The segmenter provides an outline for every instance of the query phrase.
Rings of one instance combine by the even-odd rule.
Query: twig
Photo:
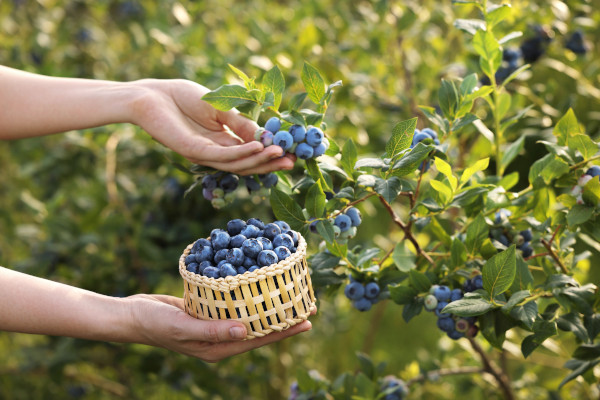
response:
[[[552,248],[551,244],[547,241],[545,239],[541,239],[541,242],[546,249],[548,250],[549,254],[556,262],[559,266],[561,270],[564,274],[568,274],[569,272],[566,267]]]
[[[390,257],[393,252],[395,248],[396,247],[392,247],[383,257],[379,260],[378,265],[381,267],[384,262]]]
[[[400,219],[391,206],[381,195],[377,194],[378,197],[388,212],[391,216],[394,222],[401,228],[404,233],[406,238],[412,243],[416,250],[418,254],[424,257],[429,263],[433,265],[434,263],[433,259],[421,248],[416,239],[412,233],[409,226],[408,226]]]
[[[492,375],[498,384],[506,400],[515,400],[515,396],[511,386],[508,377],[500,370],[493,363],[481,347],[477,341],[472,338],[467,338],[475,352],[479,354],[480,357],[484,366],[483,369]]]

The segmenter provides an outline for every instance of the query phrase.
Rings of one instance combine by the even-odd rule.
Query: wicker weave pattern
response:
[[[262,337],[274,331],[282,331],[307,319],[316,306],[314,294],[306,260],[306,240],[300,235],[296,252],[285,260],[273,265],[239,275],[216,279],[206,277],[186,271],[185,258],[189,254],[193,244],[188,245],[179,260],[179,271],[184,280],[184,299],[186,312],[196,318],[205,320],[224,319],[235,319],[245,324],[247,329],[247,339]]]

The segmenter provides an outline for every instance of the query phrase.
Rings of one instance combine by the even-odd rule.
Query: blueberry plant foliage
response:
[[[600,361],[600,320],[598,286],[578,283],[572,269],[591,253],[575,250],[577,241],[600,242],[600,184],[595,165],[600,159],[599,144],[588,136],[571,109],[553,126],[553,138],[542,142],[548,153],[530,165],[527,187],[519,192],[511,190],[519,180],[518,172],[505,173],[524,146],[523,137],[511,142],[506,138],[512,127],[532,106],[509,114],[512,95],[510,85],[530,64],[517,65],[509,45],[522,34],[515,32],[499,37],[496,29],[511,13],[511,5],[472,1],[455,1],[456,5],[474,7],[481,12],[481,19],[457,20],[454,25],[465,32],[479,61],[479,70],[458,79],[441,80],[437,107],[421,106],[422,126],[429,125],[425,137],[417,127],[418,117],[396,123],[379,157],[363,157],[353,140],[329,137],[330,146],[323,157],[305,159],[303,177],[279,172],[279,183],[270,189],[269,201],[275,215],[295,229],[322,242],[310,255],[313,282],[319,292],[345,287],[347,297],[363,295],[365,284],[377,283],[376,301],[389,300],[400,306],[403,319],[408,322],[425,309],[442,316],[437,325],[454,339],[468,340],[483,361],[483,370],[493,377],[505,398],[515,398],[509,381],[490,360],[477,341],[483,340],[501,350],[510,330],[519,330],[522,356],[527,357],[560,330],[572,333],[578,343],[565,367],[569,370],[560,387],[579,376],[593,380],[592,370]],[[294,125],[319,127],[328,135],[324,117],[339,81],[328,85],[317,69],[306,62],[300,75],[305,91],[291,97],[288,110],[280,110],[286,81],[276,65],[257,82],[235,67],[231,67],[244,84],[228,84],[213,91],[203,98],[220,110],[238,109],[253,119],[278,117],[284,129]],[[294,388],[294,398],[324,398],[326,392],[343,399],[351,393],[359,398],[385,398],[391,393],[372,370],[370,376],[345,374],[332,384],[305,374]],[[358,245],[340,230],[349,222],[340,217],[350,210],[365,209],[367,203],[385,210],[387,223],[381,223],[383,235],[398,238],[394,246],[385,248],[372,243]],[[449,147],[448,139],[469,126],[474,126],[492,144],[493,156],[457,169],[449,155],[463,150]],[[533,50],[521,45],[521,52]]]

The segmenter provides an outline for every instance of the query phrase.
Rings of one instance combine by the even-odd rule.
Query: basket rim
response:
[[[306,257],[307,243],[303,236],[298,232],[298,244],[296,252],[289,257],[275,264],[260,268],[251,272],[248,271],[243,274],[217,278],[211,278],[188,271],[185,265],[185,258],[190,252],[195,241],[188,245],[184,250],[179,260],[179,270],[180,274],[185,281],[194,285],[221,291],[230,291],[235,289],[243,284],[253,283],[266,278],[266,277],[284,273],[284,271],[289,270],[295,265],[302,262]]]

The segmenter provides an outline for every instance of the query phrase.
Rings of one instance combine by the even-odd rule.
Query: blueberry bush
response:
[[[233,1],[208,2],[88,1],[49,2],[0,2],[0,60],[4,64],[45,74],[115,79],[184,77],[217,88],[204,98],[220,110],[235,107],[261,126],[255,137],[266,145],[280,145],[299,158],[293,171],[242,177],[190,164],[157,145],[136,129],[125,124],[0,145],[0,180],[5,193],[0,199],[0,262],[5,266],[115,296],[144,292],[182,294],[176,263],[186,245],[233,220],[283,220],[308,240],[311,274],[319,302],[313,332],[213,365],[144,346],[106,344],[59,338],[0,333],[0,398],[285,398],[294,399],[527,398],[598,398],[600,370],[599,251],[599,117],[599,14],[590,0],[498,2],[479,1],[271,2],[252,0],[253,7]],[[232,267],[240,262],[238,253],[227,251]],[[251,254],[256,244],[242,242],[242,252]],[[199,272],[202,254],[187,264]]]

